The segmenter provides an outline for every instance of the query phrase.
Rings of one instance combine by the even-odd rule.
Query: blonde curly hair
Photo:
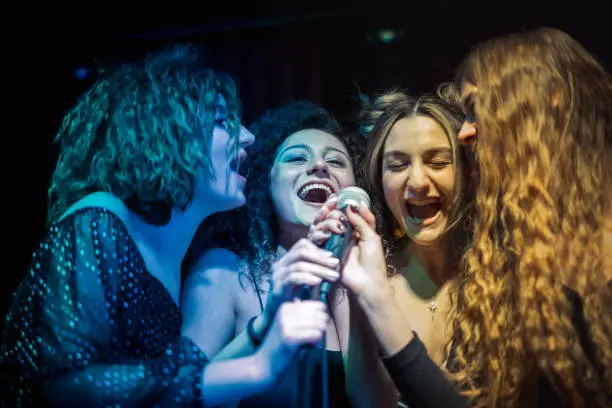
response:
[[[612,159],[612,79],[597,61],[575,40],[559,30],[546,28],[497,38],[482,44],[472,51],[459,69],[457,83],[475,85],[468,109],[474,109],[479,137],[475,147],[478,156],[480,173],[476,194],[476,216],[473,247],[466,253],[460,284],[452,290],[457,305],[453,328],[457,334],[455,377],[480,406],[492,407],[524,405],[529,397],[533,377],[542,374],[569,405],[579,407],[606,406],[612,399],[612,330],[610,285],[605,283],[603,260],[603,220],[611,213]],[[572,305],[568,287],[582,296],[584,317]],[[582,329],[587,332],[587,339],[581,337]]]

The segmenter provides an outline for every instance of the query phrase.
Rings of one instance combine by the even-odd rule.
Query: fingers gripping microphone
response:
[[[353,230],[352,225],[348,222],[344,222],[345,231],[342,235],[333,233],[326,243],[324,249],[331,252],[333,256],[339,259],[342,265],[348,253],[348,249],[353,241]],[[357,211],[361,201],[369,208],[371,203],[368,194],[362,189],[358,187],[348,187],[341,190],[338,197],[338,204],[337,208],[345,213],[350,205]],[[320,296],[322,300],[325,299],[331,288],[331,283],[327,281],[322,281],[320,288]]]

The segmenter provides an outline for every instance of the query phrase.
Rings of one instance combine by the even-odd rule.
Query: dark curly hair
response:
[[[452,149],[455,168],[454,194],[449,225],[446,230],[453,235],[452,252],[449,257],[449,268],[457,269],[463,254],[469,245],[473,208],[473,181],[475,165],[473,155],[468,147],[458,145],[456,138],[464,118],[459,102],[459,92],[453,84],[442,84],[435,94],[427,93],[415,98],[399,90],[393,90],[377,96],[372,101],[362,95],[363,108],[361,114],[360,132],[367,140],[367,150],[361,166],[367,183],[367,189],[371,192],[372,210],[377,219],[377,231],[381,236],[388,256],[409,244],[409,240],[403,234],[398,234],[398,224],[386,204],[382,187],[382,161],[384,146],[391,128],[398,120],[418,115],[426,116],[437,122],[445,131]],[[388,269],[391,275],[396,273],[393,267]]]
[[[343,133],[340,124],[323,108],[308,101],[294,101],[275,109],[267,111],[249,128],[257,139],[243,165],[248,181],[245,191],[246,203],[244,207],[224,213],[216,214],[210,217],[202,224],[190,249],[184,270],[189,268],[206,249],[215,246],[234,250],[242,259],[241,284],[246,278],[257,291],[259,286],[268,275],[276,256],[278,227],[274,207],[269,195],[270,183],[270,173],[274,163],[277,150],[285,139],[297,132],[306,129],[317,129],[334,135],[345,145],[356,168],[366,145],[360,135]],[[359,180],[358,173],[355,179]]]
[[[219,95],[223,96],[227,103],[230,134],[237,139],[240,129],[240,108],[235,85],[230,77],[216,75],[205,67],[205,61],[195,47],[188,45],[175,45],[149,55],[141,61],[124,64],[111,74],[100,79],[80,97],[76,105],[65,116],[56,138],[60,150],[57,165],[52,175],[49,191],[48,224],[53,223],[74,203],[91,193],[100,191],[113,193],[148,222],[159,225],[169,221],[172,208],[184,209],[191,203],[196,172],[203,168],[207,177],[214,177],[209,155],[215,113]]]

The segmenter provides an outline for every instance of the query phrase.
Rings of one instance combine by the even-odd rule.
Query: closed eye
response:
[[[442,169],[452,164],[452,162],[446,161],[433,161],[435,162],[430,162],[430,166],[435,169]]]
[[[346,167],[346,164],[344,160],[336,158],[331,158],[327,160],[330,164],[341,167]]]
[[[410,165],[410,163],[408,162],[390,162],[392,163],[387,163],[386,166],[387,169],[393,171],[398,171],[402,170]]]
[[[229,128],[229,120],[226,118],[217,118],[219,119],[215,119],[215,124],[216,126],[226,130]]]
[[[302,162],[307,160],[307,158],[305,154],[297,154],[288,157],[283,161],[288,162]]]

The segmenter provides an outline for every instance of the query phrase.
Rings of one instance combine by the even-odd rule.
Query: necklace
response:
[[[433,300],[428,304],[428,308],[431,313],[431,319],[433,320],[435,312],[437,311],[439,307],[438,303],[434,300]]]

